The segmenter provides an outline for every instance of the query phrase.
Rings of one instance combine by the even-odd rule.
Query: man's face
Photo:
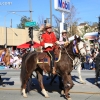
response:
[[[52,32],[52,28],[51,27],[47,29],[47,32]]]

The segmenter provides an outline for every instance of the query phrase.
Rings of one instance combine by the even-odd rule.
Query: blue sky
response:
[[[0,26],[5,26],[5,23],[7,27],[10,27],[11,20],[12,18],[12,27],[16,27],[20,22],[21,16],[26,15],[24,16],[30,17],[30,13],[28,12],[17,12],[14,14],[6,12],[7,11],[28,11],[29,9],[29,0],[0,0],[0,3],[7,2],[11,2],[11,5],[0,5]],[[80,18],[79,23],[87,21],[88,22],[98,22],[98,20],[97,16],[99,16],[100,14],[100,0],[70,0],[71,4],[73,4],[77,10],[77,14],[76,17],[79,18]],[[32,17],[33,21],[39,22],[39,17],[44,17],[44,19],[47,18],[51,18],[49,17],[50,15],[50,0],[31,0],[32,2],[32,9],[34,12],[32,13]],[[55,10],[54,7],[54,0],[52,0],[52,13],[59,17],[61,17],[61,13],[60,12]],[[6,16],[6,17],[3,16],[7,15]],[[54,20],[53,23],[54,25]]]

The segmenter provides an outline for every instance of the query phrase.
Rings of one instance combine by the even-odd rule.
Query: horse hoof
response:
[[[61,93],[61,95],[65,95],[64,90],[62,90]]]
[[[49,95],[48,95],[46,96],[45,97],[45,98],[49,98]]]
[[[73,100],[70,98],[66,99],[69,100]]]
[[[95,82],[94,84],[97,86],[99,86],[99,84]]]
[[[1,85],[4,87],[7,85],[3,84]]]
[[[42,93],[45,97],[45,98],[49,98],[49,96],[46,90],[44,89],[41,91]]]
[[[86,82],[82,81],[79,82],[82,84],[86,84]]]
[[[24,98],[27,98],[27,95],[23,95]]]

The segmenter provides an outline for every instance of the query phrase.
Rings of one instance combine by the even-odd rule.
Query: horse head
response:
[[[85,56],[86,54],[86,49],[84,45],[84,41],[82,41],[80,37],[75,36],[74,39],[74,40],[69,43],[68,42],[66,46],[65,44],[65,48],[70,51],[69,52],[73,51],[71,52],[74,53],[76,55],[77,54],[78,55]],[[74,47],[75,46],[76,46],[77,52],[75,53],[73,49]]]
[[[87,54],[91,54],[91,45],[89,41],[83,41],[85,42],[86,52]]]
[[[76,43],[76,45],[79,52],[81,56],[85,56],[86,54],[86,50],[84,41],[81,40],[80,36],[76,38],[75,37]]]

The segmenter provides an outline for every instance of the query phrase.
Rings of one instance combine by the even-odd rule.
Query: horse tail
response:
[[[22,59],[21,70],[20,76],[21,86],[21,90],[23,85],[24,84],[26,73],[27,73],[26,69],[25,65],[26,67],[25,62],[27,57],[29,53],[27,53],[23,55]]]
[[[21,88],[22,90],[23,86],[27,80],[27,78],[30,77],[26,75],[31,75],[32,73],[36,68],[36,65],[37,61],[36,63],[37,59],[37,53],[35,52],[32,52],[24,54],[22,58],[21,71],[20,76],[21,84]],[[33,63],[30,63],[31,62]]]

